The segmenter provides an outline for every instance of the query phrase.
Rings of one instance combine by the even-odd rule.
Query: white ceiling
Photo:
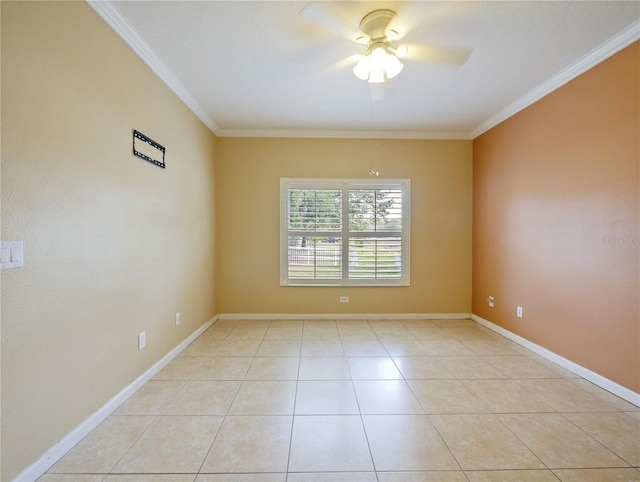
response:
[[[320,9],[333,11],[344,23],[344,29],[331,29],[299,13],[309,2],[287,1],[110,1],[89,3],[216,134],[223,136],[393,137],[400,138],[473,138],[593,66],[640,37],[640,1],[525,1],[323,2]],[[386,84],[383,100],[371,101],[370,84],[355,77],[347,60],[367,47],[354,42],[362,16],[378,7],[397,10],[401,27],[408,31],[401,42],[470,50],[470,59],[461,67],[405,61],[405,70]]]

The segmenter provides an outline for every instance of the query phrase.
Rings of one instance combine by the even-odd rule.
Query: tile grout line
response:
[[[143,415],[137,414],[129,414],[126,416],[153,416],[152,420],[134,441],[129,446],[113,465],[109,470],[104,478],[106,479],[109,475],[113,473],[113,469],[124,459],[129,452],[142,438],[158,420],[162,416],[162,412],[175,398],[184,387],[188,381],[182,380],[178,380],[182,383],[180,387],[171,398],[164,404],[162,408],[159,408],[159,413],[155,414],[147,414]],[[151,379],[142,386],[146,386],[150,382],[155,380]],[[126,400],[128,400],[136,394],[134,394]],[[111,414],[110,417],[115,415]]]
[[[237,396],[241,389],[249,369],[248,367],[244,375],[243,379],[238,387],[234,396],[230,403],[214,436],[208,449],[205,454],[199,467],[194,478],[194,482],[197,480],[198,476],[202,473],[202,469],[213,448],[213,446],[228,416],[232,406],[237,397]],[[231,330],[222,339],[220,344],[225,340],[226,340],[237,324],[237,321],[233,326]],[[219,343],[214,349],[212,355],[214,355],[219,345]]]
[[[414,396],[424,411],[424,416],[426,416],[430,423],[433,428],[440,438],[440,439],[449,452],[451,456],[455,461],[457,465],[464,475],[467,480],[469,480],[460,463],[460,462],[442,435],[433,422],[430,415],[425,408],[417,395],[414,391],[409,382],[405,376],[397,365],[396,361],[391,357],[398,370],[408,386],[411,392]]]
[[[358,413],[360,421],[367,445],[368,450],[371,461],[372,467],[377,481],[379,481],[378,472],[376,468],[375,460],[373,456],[371,445],[364,421],[364,419],[355,387],[353,376],[351,372],[351,368],[347,360],[347,362],[347,367],[349,374],[351,384],[351,388],[358,408]],[[347,359],[347,355],[344,346],[344,341],[341,335],[339,334],[342,347],[346,361]]]
[[[293,446],[293,437],[296,418],[296,409],[298,389],[299,386],[300,368],[302,356],[302,348],[304,336],[304,321],[303,323],[302,333],[300,337],[300,344],[298,360],[298,366],[296,380],[296,385],[294,393],[294,400],[292,412],[290,433],[289,440],[289,446],[287,456],[287,464],[286,469],[285,480],[288,480],[289,478],[291,459],[291,454]]]
[[[606,413],[601,411],[599,412],[557,412],[561,417],[579,430],[587,436],[594,440],[598,445],[607,450],[617,457],[626,464],[630,467],[634,467],[632,463],[628,462],[623,456],[614,451],[598,439],[593,435],[588,432],[580,426],[574,422],[565,415],[567,413]],[[608,413],[623,413],[621,412],[605,412]]]

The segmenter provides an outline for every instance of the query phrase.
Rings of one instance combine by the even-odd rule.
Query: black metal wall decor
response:
[[[133,154],[162,168],[166,168],[165,163],[165,147],[164,147],[150,138],[135,129],[133,132]],[[161,160],[159,160],[160,156],[161,152]]]

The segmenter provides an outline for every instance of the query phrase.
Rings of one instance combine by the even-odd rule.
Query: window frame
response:
[[[280,178],[280,285],[297,287],[304,286],[324,286],[341,287],[358,286],[381,287],[410,286],[410,264],[411,210],[410,179],[342,179],[320,178]],[[289,213],[288,198],[289,189],[342,189],[342,228],[340,232],[332,232],[341,238],[342,264],[342,279],[292,279],[288,277],[289,270],[288,259],[289,255],[288,246],[290,232],[288,220]],[[384,232],[349,232],[349,191],[359,189],[397,189],[401,190],[402,206],[402,231]],[[401,239],[401,277],[394,279],[376,279],[348,278],[349,266],[349,239],[360,237],[393,237]]]

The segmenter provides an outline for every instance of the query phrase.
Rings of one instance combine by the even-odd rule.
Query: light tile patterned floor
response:
[[[39,479],[43,482],[118,481],[186,482],[241,481],[640,481],[640,409],[469,320],[220,321],[212,326]]]

